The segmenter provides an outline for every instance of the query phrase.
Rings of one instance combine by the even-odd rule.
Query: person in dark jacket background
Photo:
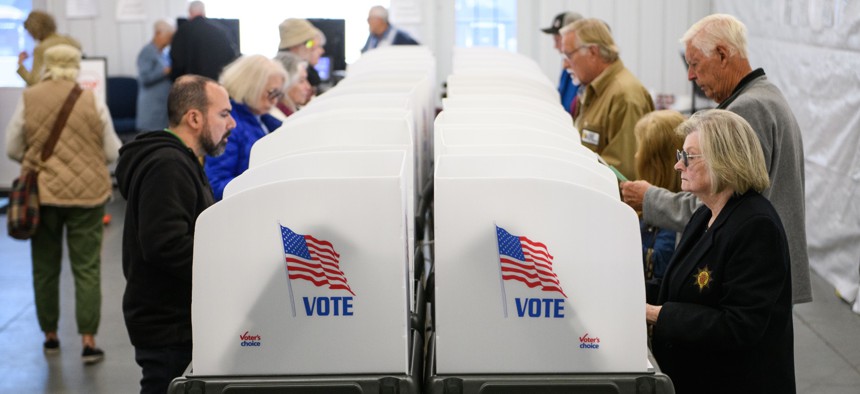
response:
[[[240,55],[238,48],[230,39],[226,30],[205,17],[205,4],[200,1],[194,1],[189,4],[189,17],[186,23],[179,25],[171,44],[170,54],[171,64],[171,80],[175,80],[180,76],[187,74],[198,74],[217,81],[223,67],[230,63]]]
[[[228,94],[217,82],[202,76],[190,75],[178,78],[167,97],[169,129],[142,134],[121,149],[116,174],[120,192],[127,201],[125,225],[123,232],[123,271],[127,282],[123,299],[123,313],[130,340],[135,349],[135,360],[142,367],[141,393],[165,393],[172,379],[181,375],[191,360],[192,342],[191,319],[191,285],[195,222],[198,215],[214,203],[214,198],[201,162],[203,155],[216,156],[224,152],[229,134],[235,126]]]

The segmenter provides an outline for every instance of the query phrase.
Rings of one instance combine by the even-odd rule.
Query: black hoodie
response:
[[[143,134],[121,148],[116,173],[120,193],[127,201],[123,241],[123,271],[127,282],[123,300],[124,318],[131,342],[135,347],[152,348],[191,344],[191,285],[195,222],[199,214],[214,203],[214,198],[205,173],[196,156],[179,138],[169,132],[158,131]]]

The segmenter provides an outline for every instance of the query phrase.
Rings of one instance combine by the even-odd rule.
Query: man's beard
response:
[[[223,136],[221,140],[217,143],[212,142],[212,134],[207,121],[207,124],[204,124],[204,132],[201,136],[201,144],[204,150],[208,156],[215,157],[219,156],[224,153],[225,149],[226,149],[227,139],[231,132],[229,131]]]

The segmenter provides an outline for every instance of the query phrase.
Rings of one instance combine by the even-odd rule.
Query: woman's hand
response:
[[[662,306],[657,306],[646,304],[646,322],[650,325],[656,324]]]

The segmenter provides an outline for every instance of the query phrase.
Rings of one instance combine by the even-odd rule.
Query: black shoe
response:
[[[103,360],[104,356],[104,352],[100,349],[95,347],[85,346],[82,353],[82,359],[85,364],[94,364],[99,362]]]
[[[45,354],[55,354],[59,353],[60,349],[60,344],[58,339],[47,339],[43,344],[43,350]]]

